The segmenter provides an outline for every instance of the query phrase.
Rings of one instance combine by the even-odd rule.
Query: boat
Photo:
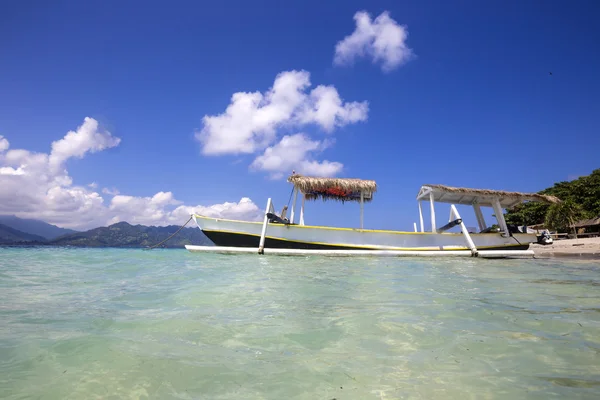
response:
[[[503,209],[510,208],[522,202],[534,201],[550,203],[560,202],[557,197],[540,194],[454,187],[437,184],[423,184],[416,197],[419,211],[419,230],[415,221],[412,231],[364,229],[364,204],[373,201],[378,186],[374,180],[344,178],[314,177],[294,173],[287,179],[293,186],[290,198],[292,202],[289,219],[287,215],[288,205],[277,214],[269,197],[262,222],[225,219],[195,214],[191,215],[199,228],[216,246],[185,246],[191,252],[245,253],[299,255],[315,254],[330,255],[450,256],[480,256],[487,257],[532,256],[529,244],[537,241],[536,234],[528,233],[527,227],[508,226],[504,218]],[[316,200],[334,200],[344,202],[358,202],[360,206],[360,225],[356,228],[310,225],[305,224],[305,202]],[[471,206],[479,227],[467,229],[455,205]],[[439,203],[450,203],[450,216],[447,224],[438,228],[434,206]],[[497,227],[488,226],[482,211],[482,207],[491,207],[497,221]],[[429,202],[430,224],[429,230],[425,230],[423,207],[424,202]],[[454,228],[459,232],[450,232]]]

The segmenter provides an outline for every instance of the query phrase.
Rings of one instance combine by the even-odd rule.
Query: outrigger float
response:
[[[536,234],[527,233],[527,228],[507,226],[502,210],[527,201],[554,203],[561,201],[553,196],[538,194],[452,187],[441,185],[423,185],[417,195],[420,231],[414,223],[414,232],[402,231],[363,229],[364,204],[371,201],[377,189],[376,181],[371,180],[309,177],[293,173],[287,180],[293,184],[293,199],[289,219],[286,205],[280,214],[275,213],[271,197],[267,202],[263,222],[222,219],[194,214],[193,218],[197,225],[216,246],[202,246],[186,245],[186,249],[192,252],[208,252],[229,254],[244,253],[287,255],[370,256],[454,256],[495,258],[518,257],[533,257],[534,253],[528,246],[537,240]],[[305,225],[305,202],[318,199],[359,202],[360,206],[360,228],[346,228]],[[480,231],[469,232],[457,210],[456,205],[472,206]],[[448,223],[438,228],[436,224],[435,203],[450,203],[450,217]],[[492,207],[499,229],[488,228],[481,207]],[[431,230],[426,232],[423,215],[423,202],[430,202]],[[459,233],[447,232],[457,225],[460,229]],[[299,193],[301,197],[299,213],[297,207]]]

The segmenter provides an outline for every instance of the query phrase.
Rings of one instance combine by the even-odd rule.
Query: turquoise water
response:
[[[7,399],[374,399],[499,399],[600,398],[600,261],[533,260],[423,259],[365,259],[199,255],[182,250],[32,249],[0,248],[0,398]]]

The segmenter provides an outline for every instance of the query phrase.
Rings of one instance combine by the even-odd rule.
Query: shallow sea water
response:
[[[0,399],[232,399],[499,399],[600,398],[600,261],[289,257],[241,255],[200,255],[181,250],[151,250],[27,248],[0,248]]]

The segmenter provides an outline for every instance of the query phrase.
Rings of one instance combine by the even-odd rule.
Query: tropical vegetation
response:
[[[506,212],[505,217],[508,224],[521,225],[529,225],[544,224],[551,229],[566,232],[577,220],[600,217],[600,169],[596,169],[589,175],[580,177],[574,180],[555,183],[552,187],[545,189],[539,192],[541,194],[554,195],[563,201],[558,204],[547,204],[535,202],[531,202],[518,205]]]

